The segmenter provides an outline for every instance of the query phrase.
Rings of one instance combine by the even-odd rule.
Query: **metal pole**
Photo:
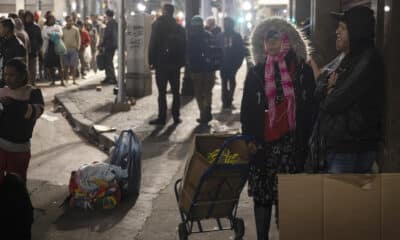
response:
[[[117,103],[121,103],[124,101],[125,95],[124,83],[125,67],[125,46],[124,41],[125,19],[125,5],[125,0],[119,0],[118,3],[118,10],[119,14],[118,23],[118,86]]]

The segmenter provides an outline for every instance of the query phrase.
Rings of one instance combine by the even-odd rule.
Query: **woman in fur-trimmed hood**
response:
[[[269,227],[272,205],[277,204],[277,173],[294,173],[303,171],[305,159],[307,155],[307,142],[313,126],[316,106],[313,95],[315,84],[312,69],[305,63],[309,49],[307,42],[295,26],[280,18],[271,18],[260,23],[255,29],[251,38],[251,49],[255,66],[249,69],[246,78],[241,109],[242,134],[255,136],[258,140],[264,143],[262,147],[258,149],[254,159],[250,164],[249,183],[249,194],[254,200],[254,208],[258,240],[268,239]]]

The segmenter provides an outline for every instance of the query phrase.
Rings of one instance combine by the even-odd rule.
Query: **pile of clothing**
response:
[[[84,165],[77,170],[72,172],[70,177],[69,188],[70,195],[69,204],[69,208],[94,209],[111,209],[116,207],[120,203],[121,197],[121,189],[119,183],[120,183],[128,178],[128,171],[118,166],[105,163],[93,163]]]

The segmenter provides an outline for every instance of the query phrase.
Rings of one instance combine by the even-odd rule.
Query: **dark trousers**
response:
[[[115,50],[105,50],[105,66],[106,80],[113,82],[117,81],[116,80],[114,65],[113,60],[115,52]]]
[[[166,95],[167,84],[169,81],[173,96],[172,111],[172,115],[174,119],[178,119],[180,115],[180,68],[172,70],[156,69],[156,81],[159,94],[158,99],[159,110],[158,117],[159,119],[164,120],[166,119],[167,106]]]
[[[236,85],[236,79],[235,81],[236,72],[238,71],[223,71],[222,69],[221,73],[222,87],[222,99],[223,107],[230,107],[232,104],[234,93]]]
[[[257,240],[268,240],[269,238],[269,234],[271,223],[272,212],[272,208],[273,204],[271,203],[265,204],[254,201],[254,211],[256,226],[257,236]],[[278,206],[276,203],[276,213],[275,211],[276,222],[278,225]]]

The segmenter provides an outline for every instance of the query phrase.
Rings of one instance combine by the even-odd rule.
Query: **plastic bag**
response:
[[[83,54],[84,60],[87,64],[91,62],[92,58],[92,55],[90,47],[86,47],[84,51],[84,56]]]
[[[122,131],[116,143],[114,151],[111,157],[111,164],[119,166],[128,172],[128,177],[126,181],[124,180],[122,184],[122,193],[125,195],[139,195],[141,182],[141,144],[139,139],[132,130],[126,130]]]
[[[84,190],[88,192],[96,191],[100,187],[102,182],[108,183],[113,181],[115,179],[119,180],[124,178],[128,178],[128,172],[120,167],[106,163],[96,163],[94,164],[88,164],[84,165],[77,170],[77,175],[79,183],[79,187]]]
[[[50,38],[50,40],[54,43],[55,51],[57,55],[65,55],[67,52],[67,50],[64,43],[60,37],[60,36],[55,33],[51,33]]]

